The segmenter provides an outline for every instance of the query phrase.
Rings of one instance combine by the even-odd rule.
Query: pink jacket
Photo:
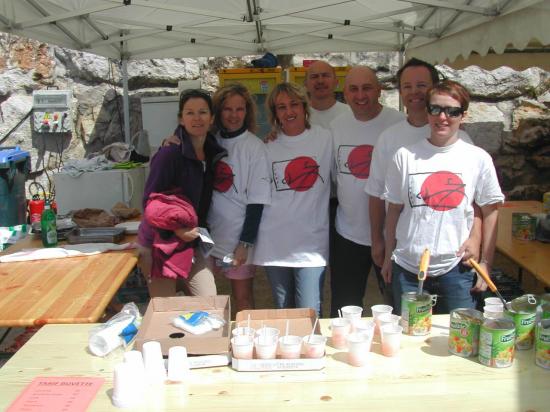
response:
[[[144,212],[145,221],[152,227],[153,236],[152,251],[152,262],[151,276],[173,278],[182,277],[187,278],[190,272],[194,253],[193,248],[193,243],[186,243],[173,233],[174,229],[185,227],[193,228],[198,225],[198,218],[194,208],[184,196],[179,193],[151,193]]]

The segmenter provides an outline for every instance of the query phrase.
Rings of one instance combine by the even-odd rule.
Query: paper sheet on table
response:
[[[8,408],[6,412],[60,411],[69,411],[73,412],[86,411],[91,402],[104,382],[104,378],[88,377],[37,377],[31,382]]]
[[[215,245],[214,241],[213,241],[209,232],[206,228],[199,227],[199,238],[200,240],[199,245],[199,249],[202,254],[204,257],[208,257],[212,251]]]
[[[40,260],[55,259],[74,257],[96,255],[108,251],[113,251],[131,249],[136,247],[134,243],[117,244],[111,243],[84,243],[86,244],[67,245],[63,247],[47,248],[26,249],[10,254],[0,256],[0,263]]]

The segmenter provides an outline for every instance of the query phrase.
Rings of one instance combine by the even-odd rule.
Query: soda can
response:
[[[469,357],[478,355],[479,340],[480,328],[484,318],[480,311],[473,309],[456,309],[451,311],[450,316],[450,322],[448,346],[450,353],[463,357]]]
[[[543,212],[546,213],[550,213],[550,192],[545,192],[543,195]]]
[[[535,342],[535,361],[536,365],[546,369],[550,369],[550,319],[544,319],[537,324],[537,330]]]
[[[514,212],[516,213],[512,213],[512,237],[521,240],[535,240],[536,222],[536,218],[527,213]]]
[[[402,318],[403,333],[410,335],[419,336],[429,334],[431,330],[432,308],[435,305],[437,297],[424,292],[421,296],[416,292],[407,292],[402,294],[401,304],[402,312],[401,314]]]
[[[478,359],[480,363],[486,366],[498,368],[502,368],[511,366],[513,362],[515,352],[514,351],[515,336],[516,334],[514,322],[509,319],[486,319],[480,328],[479,349]]]

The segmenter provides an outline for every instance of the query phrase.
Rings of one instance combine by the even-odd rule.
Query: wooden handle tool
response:
[[[494,293],[500,298],[504,305],[505,308],[506,306],[506,301],[502,296],[494,283],[490,278],[488,274],[474,259],[470,258],[468,262],[474,269],[483,279],[487,284],[490,290]]]
[[[430,252],[428,248],[426,248],[422,254],[419,265],[418,280],[419,282],[417,291],[418,295],[422,295],[423,285],[424,282],[427,276],[427,271],[429,266],[430,258]]]

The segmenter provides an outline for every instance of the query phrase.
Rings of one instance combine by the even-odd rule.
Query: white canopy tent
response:
[[[252,0],[0,0],[0,30],[61,46],[122,60],[124,76],[127,60],[178,57],[257,55],[269,51],[275,54],[366,51],[397,51],[435,63],[467,56],[474,52],[484,57],[491,49],[500,54],[509,46],[522,51],[533,40],[542,45],[550,45],[550,0]],[[127,100],[127,76],[124,78],[126,139],[129,138],[129,118]]]

